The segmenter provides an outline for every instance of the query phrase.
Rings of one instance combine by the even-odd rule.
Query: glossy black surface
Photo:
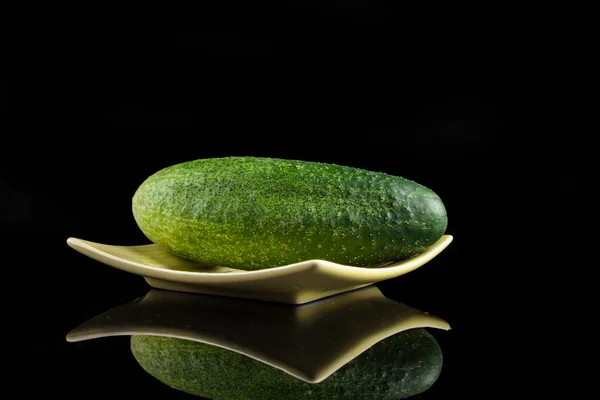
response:
[[[331,162],[404,176],[427,186],[440,195],[446,206],[453,243],[433,261],[407,275],[377,284],[386,297],[444,318],[453,328],[449,331],[430,330],[442,348],[445,363],[439,380],[419,399],[502,398],[545,398],[554,386],[551,349],[557,348],[551,321],[568,318],[565,312],[556,317],[564,294],[555,281],[563,276],[567,258],[581,250],[570,243],[579,231],[558,230],[558,222],[577,218],[584,203],[566,195],[581,187],[584,160],[570,160],[541,130],[522,126],[521,112],[531,113],[542,95],[534,91],[527,76],[533,59],[527,47],[496,26],[448,17],[409,29],[407,25],[415,14],[383,5],[358,1],[346,6],[340,2],[287,2],[283,4],[195,11],[161,10],[162,21],[144,29],[133,24],[111,25],[118,10],[94,10],[97,20],[57,18],[51,27],[35,29],[40,69],[26,75],[30,104],[19,127],[4,145],[0,175],[4,286],[12,340],[4,343],[13,351],[22,386],[31,395],[58,395],[62,398],[192,398],[162,385],[142,371],[129,350],[129,338],[119,337],[69,344],[64,337],[72,328],[106,310],[146,294],[150,289],[142,278],[119,271],[84,257],[66,246],[68,236],[113,244],[147,244],[131,215],[131,198],[139,183],[164,166],[197,158],[236,155],[265,156]],[[178,28],[166,27],[172,15]]]
[[[297,379],[314,385],[322,383],[379,342],[393,336],[423,328],[449,330],[449,324],[441,318],[386,298],[376,286],[370,286],[300,305],[291,305],[218,296],[193,294],[153,289],[145,295],[108,310],[80,324],[67,334],[67,341],[76,342],[120,336],[159,336],[197,342],[239,353],[281,370]],[[401,350],[385,356],[374,368],[404,368],[414,371],[429,356],[435,356],[439,353],[437,344],[434,352],[419,349],[421,356],[415,355],[413,365],[400,366]],[[439,374],[442,364],[440,359],[432,372],[435,380]],[[151,364],[161,363],[165,353]],[[405,351],[409,351],[414,346],[408,341]],[[385,385],[390,384],[385,377],[379,377]]]

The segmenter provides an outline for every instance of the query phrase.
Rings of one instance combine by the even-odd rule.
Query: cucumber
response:
[[[149,240],[184,258],[206,264],[249,270],[270,268],[313,259],[320,259],[347,265],[368,267],[384,262],[399,260],[421,253],[444,234],[447,226],[446,210],[439,196],[425,186],[404,178],[357,168],[325,163],[257,157],[227,157],[194,160],[167,167],[148,177],[137,189],[132,200],[132,211],[136,223]]]
[[[440,375],[443,362],[442,352],[435,338],[422,328],[407,330],[380,341],[335,372],[323,381],[315,384],[305,382],[269,365],[235,352],[199,342],[170,337],[135,335],[131,337],[131,350],[138,363],[146,372],[171,388],[190,394],[217,400],[249,400],[348,399],[367,400],[404,398],[424,392],[434,384]]]

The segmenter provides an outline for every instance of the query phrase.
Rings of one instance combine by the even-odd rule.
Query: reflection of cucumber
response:
[[[311,259],[322,259],[353,266],[367,266],[408,257],[420,253],[433,244],[444,234],[447,224],[446,210],[440,198],[430,189],[404,178],[350,167],[323,163],[255,157],[227,157],[203,159],[181,163],[160,170],[144,181],[133,196],[132,207],[134,218],[143,233],[153,242],[182,257],[212,265],[245,269],[269,268]]]
[[[134,356],[144,370],[170,387],[184,392],[217,400],[231,400],[246,399],[251,400],[344,399],[370,400],[404,398],[426,391],[437,379],[442,369],[442,355],[440,347],[433,337],[423,329],[411,329],[392,336],[377,343],[320,383],[312,384],[300,380],[280,370],[238,353],[202,343],[182,339],[153,336],[131,336],[131,349]]]

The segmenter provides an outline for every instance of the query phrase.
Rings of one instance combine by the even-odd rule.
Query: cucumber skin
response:
[[[442,236],[447,228],[446,210],[440,198],[431,190],[411,180],[382,173],[332,164],[270,158],[244,157],[227,157],[203,159],[181,163],[162,169],[145,180],[136,191],[132,200],[132,209],[135,220],[142,232],[153,242],[184,258],[207,264],[249,270],[269,268],[312,259],[320,259],[353,266],[371,266],[379,263],[403,259],[422,252]]]
[[[427,391],[439,378],[443,364],[442,352],[435,338],[424,329],[419,328],[401,332],[377,343],[351,361],[320,383],[313,384],[302,381],[280,370],[241,354],[207,344],[177,338],[154,336],[132,336],[130,347],[135,359],[147,373],[172,388],[186,393],[216,400],[295,400],[302,399],[393,400],[406,398]]]

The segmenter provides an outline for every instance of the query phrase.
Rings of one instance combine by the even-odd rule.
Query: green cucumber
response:
[[[380,341],[342,367],[320,383],[307,383],[280,370],[239,353],[206,344],[188,340],[170,337],[135,335],[131,337],[131,350],[138,363],[147,373],[174,389],[190,394],[217,400],[250,400],[347,399],[368,400],[405,398],[424,392],[434,384],[440,375],[443,362],[442,352],[435,338],[423,329],[410,329]]]
[[[433,244],[444,234],[447,226],[446,210],[439,196],[425,186],[404,178],[357,168],[325,163],[257,157],[227,157],[194,160],[167,167],[151,175],[139,187],[132,198],[132,210],[136,223],[148,239],[181,257],[206,264],[249,270],[270,268],[313,259],[320,259],[347,265],[364,267],[407,258],[420,253]]]

